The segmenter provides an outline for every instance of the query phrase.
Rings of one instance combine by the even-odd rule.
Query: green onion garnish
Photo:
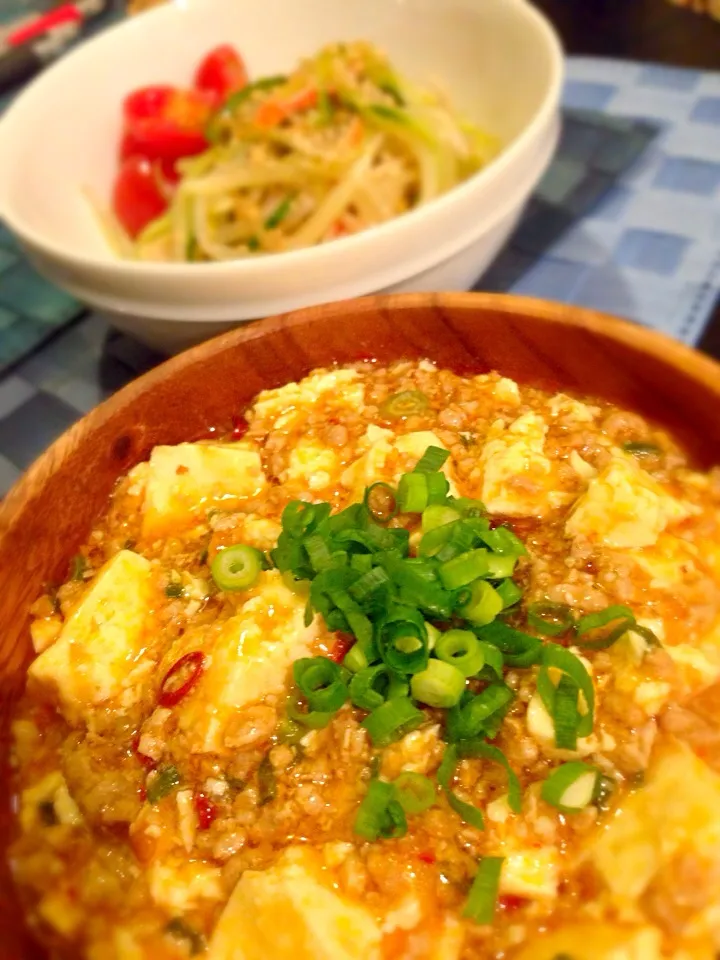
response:
[[[527,550],[521,540],[507,527],[501,525],[491,530],[489,529],[481,535],[482,541],[494,552],[503,555],[509,555],[519,557],[527,554]]]
[[[409,691],[409,684],[405,678],[389,670],[385,664],[377,664],[360,670],[351,678],[349,687],[350,699],[355,706],[370,711],[375,710],[387,700],[400,696],[406,697]]]
[[[268,216],[263,225],[265,230],[269,230],[277,228],[288,216],[294,199],[294,196],[288,196],[282,200]]]
[[[302,701],[295,695],[291,693],[286,702],[286,711],[289,722],[293,724],[295,730],[298,734],[297,739],[301,739],[309,729],[323,729],[328,726],[335,714],[331,712],[315,711],[306,709]]]
[[[404,771],[398,776],[394,782],[398,800],[406,813],[412,815],[421,813],[433,806],[437,797],[435,784],[427,777],[416,772]]]
[[[484,576],[488,573],[488,552],[484,549],[480,548],[465,552],[456,557],[441,564],[439,568],[438,573],[444,587],[449,590],[456,590],[471,583],[477,579]]]
[[[587,737],[592,733],[594,718],[594,702],[595,698],[592,680],[584,664],[579,658],[563,647],[555,644],[546,644],[542,650],[542,666],[537,677],[537,688],[546,709],[555,721],[557,692],[549,676],[548,670],[554,667],[569,678],[577,688],[576,699],[579,714],[576,732],[578,737]],[[580,692],[583,696],[585,710],[581,709],[579,698]]]
[[[479,673],[485,664],[485,650],[487,645],[482,643],[471,631],[454,629],[441,634],[438,638],[435,647],[435,656],[458,669],[466,677],[471,677]]]
[[[507,609],[515,605],[522,597],[522,591],[512,579],[505,579],[499,584],[495,586],[495,590],[500,597],[503,603],[503,609]]]
[[[498,647],[502,653],[506,664],[510,666],[524,668],[540,662],[543,648],[542,642],[538,639],[522,632],[509,627],[505,624],[497,620],[478,629],[478,636],[483,640]]]
[[[326,657],[319,656],[312,658],[301,658],[293,663],[293,673],[296,684],[307,700],[310,710],[324,712],[335,712],[343,706],[348,697],[348,689],[342,678],[342,672],[340,666]]]
[[[415,466],[414,472],[423,473],[434,473],[440,471],[450,454],[445,448],[433,446],[429,446]]]
[[[460,513],[453,508],[442,504],[432,504],[423,511],[421,521],[421,527],[423,534],[435,529],[456,521],[461,518]]]
[[[578,689],[576,685],[567,675],[562,675],[556,689],[553,705],[553,720],[555,731],[555,744],[559,749],[575,750],[577,746],[578,730],[580,719],[578,707]]]
[[[84,579],[83,576],[87,567],[87,559],[81,554],[77,554],[72,558],[70,566],[70,579],[74,581],[80,581]]]
[[[661,456],[663,452],[661,448],[652,443],[639,441],[633,441],[623,444],[623,450],[637,457],[650,457]]]
[[[386,419],[400,419],[425,412],[430,405],[428,397],[422,391],[403,391],[389,397],[380,405],[380,414]]]
[[[486,925],[492,923],[494,918],[499,888],[501,872],[504,858],[498,857],[482,857],[479,862],[477,871],[475,876],[462,915],[480,924]]]
[[[376,640],[382,658],[389,668],[401,674],[412,674],[422,671],[427,667],[429,654],[427,629],[423,618],[418,611],[408,606],[395,605],[389,609],[377,625]]]
[[[398,514],[398,508],[396,491],[388,484],[384,482],[376,482],[366,489],[364,500],[365,507],[376,522],[386,524]]]
[[[577,761],[564,764],[554,770],[543,784],[541,793],[542,799],[566,813],[577,813],[592,803],[600,772],[595,768],[583,762]]]
[[[178,787],[181,781],[180,774],[175,766],[170,765],[158,771],[152,781],[147,784],[146,791],[147,801],[151,804],[156,804],[161,799]]]
[[[227,591],[245,590],[253,586],[258,578],[263,566],[263,557],[260,551],[250,546],[244,545],[235,545],[218,552],[211,563],[211,574],[215,583],[220,590]]]
[[[581,617],[577,624],[577,645],[596,650],[608,648],[630,629],[635,627],[636,622],[634,614],[629,607],[622,605],[612,605],[604,610]]]
[[[451,808],[466,822],[477,829],[484,830],[484,819],[482,813],[477,807],[462,800],[455,794],[451,787],[459,757],[457,745],[450,745],[446,749],[441,763],[436,774],[437,780],[444,792]]]
[[[491,684],[476,695],[469,694],[455,707],[448,711],[446,719],[446,739],[452,742],[471,739],[493,733],[507,712],[514,698],[514,691],[501,682]]]
[[[567,604],[548,601],[541,601],[530,604],[527,609],[527,618],[529,625],[542,635],[553,637],[566,633],[573,627],[575,622],[571,609]]]
[[[178,598],[183,597],[184,589],[181,583],[171,582],[166,585],[164,593],[167,598]]]
[[[465,675],[454,666],[442,660],[431,659],[424,671],[414,674],[410,683],[412,696],[416,699],[429,706],[439,708],[448,708],[457,704],[465,688]]]
[[[477,580],[469,586],[470,595],[467,601],[463,605],[458,607],[458,612],[474,626],[483,626],[493,622],[503,608],[504,604],[501,596],[489,583],[483,580]],[[488,560],[492,563],[493,555],[489,555]]]
[[[517,556],[510,554],[506,554],[488,553],[488,575],[490,579],[503,579],[511,577],[514,573],[517,562]]]
[[[384,747],[397,740],[401,739],[404,735],[420,726],[426,719],[425,714],[415,706],[408,697],[397,697],[388,700],[369,714],[361,724],[368,732],[374,745],[378,747]]]
[[[429,502],[427,474],[419,473],[406,473],[401,477],[398,488],[398,500],[399,508],[402,513],[423,513]]]
[[[354,832],[370,842],[382,838],[402,837],[407,831],[407,823],[404,810],[397,797],[394,785],[378,779],[371,780],[367,792],[360,805],[354,824]]]

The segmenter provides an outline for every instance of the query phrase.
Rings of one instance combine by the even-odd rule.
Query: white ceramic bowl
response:
[[[80,299],[111,316],[114,324],[152,345],[173,351],[245,320],[309,305],[383,290],[402,291],[468,289],[497,254],[550,160],[557,143],[563,60],[557,38],[543,17],[525,0],[179,0],[108,30],[60,61],[23,92],[0,122],[0,214],[41,272]],[[219,42],[232,42],[242,51],[252,76],[286,71],[329,41],[367,39],[383,47],[400,70],[419,83],[440,79],[461,112],[502,138],[506,148],[491,165],[449,193],[382,226],[319,247],[264,257],[212,264],[151,264],[120,260],[107,246],[82,188],[107,199],[115,171],[122,97],[135,87],[161,82],[187,83],[200,56]]]

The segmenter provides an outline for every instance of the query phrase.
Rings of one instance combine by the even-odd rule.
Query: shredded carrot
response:
[[[351,147],[358,147],[363,140],[365,133],[365,127],[363,121],[359,116],[355,115],[352,119],[348,129],[347,138],[348,145]]]
[[[298,92],[288,99],[282,101],[270,100],[262,104],[256,113],[255,122],[260,126],[265,128],[276,126],[292,114],[313,108],[318,102],[318,90],[314,87],[308,87]]]

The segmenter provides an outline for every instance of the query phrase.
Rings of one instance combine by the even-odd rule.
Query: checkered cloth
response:
[[[558,157],[535,195],[512,241],[480,283],[478,289],[506,290],[582,304],[623,315],[696,343],[717,297],[720,280],[720,75],[599,60],[570,58],[564,103],[570,108]],[[99,317],[89,315],[68,328],[0,379],[0,495],[50,442],[82,414],[161,358],[131,339],[111,331]],[[41,316],[43,299],[34,283],[21,291],[36,312]],[[4,275],[0,275],[0,301],[7,286]],[[15,258],[10,269],[20,269]]]

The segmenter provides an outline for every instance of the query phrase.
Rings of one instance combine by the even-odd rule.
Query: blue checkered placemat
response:
[[[697,343],[720,293],[720,74],[589,58],[570,58],[564,101],[567,108],[602,111],[621,123],[641,117],[660,131],[640,160],[615,179],[598,204],[547,247],[543,217],[524,223],[499,261],[481,283],[482,287],[562,300],[630,318],[692,344]],[[558,186],[559,196],[584,180],[583,157],[594,157],[594,166],[604,166],[603,149],[592,129],[572,132],[574,156],[568,164],[563,156],[539,191],[540,196]]]
[[[478,289],[506,290],[582,304],[626,316],[690,342],[697,342],[717,297],[720,278],[720,75],[593,59],[570,58],[565,96],[566,122],[560,150],[510,243],[479,284]],[[161,359],[141,344],[109,329],[102,319],[91,314],[68,326],[30,355],[18,345],[23,360],[0,380],[0,495],[50,442],[83,413]],[[43,302],[35,279],[19,285],[30,303]],[[16,308],[5,306],[6,326],[20,338],[26,327],[8,315]],[[4,242],[0,233],[0,295],[7,282],[2,271]],[[12,247],[4,268],[18,270],[16,252]],[[50,313],[34,306],[37,322]],[[0,345],[3,337],[3,314],[0,309]],[[82,308],[65,302],[68,313]]]

